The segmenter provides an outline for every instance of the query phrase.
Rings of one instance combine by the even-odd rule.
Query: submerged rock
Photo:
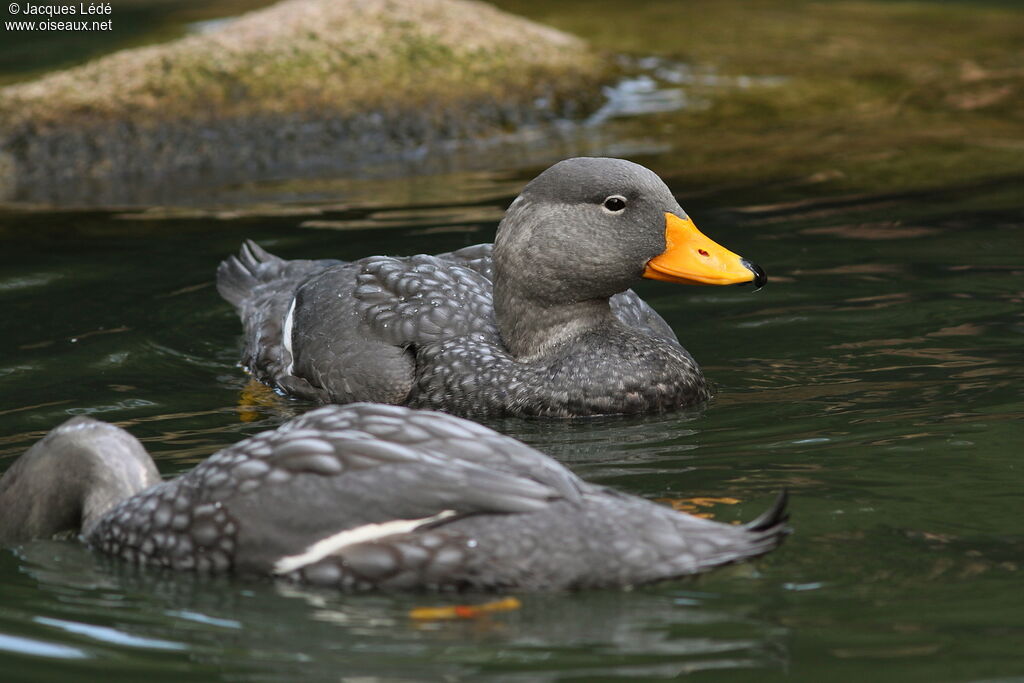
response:
[[[261,174],[345,167],[378,159],[425,153],[455,142],[491,136],[527,125],[579,115],[600,98],[598,84],[609,78],[610,66],[580,39],[471,0],[288,0],[226,22],[215,30],[165,44],[122,51],[79,66],[0,90],[0,190],[6,197],[73,198],[87,186],[150,186],[213,177],[243,178]]]

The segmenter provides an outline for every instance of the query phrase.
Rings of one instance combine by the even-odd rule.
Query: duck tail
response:
[[[793,530],[788,524],[789,514],[787,509],[788,501],[788,491],[783,488],[769,509],[753,520],[738,527],[746,531],[743,543],[742,559],[749,559],[763,555],[777,548]]]
[[[787,535],[792,531],[785,523],[789,520],[788,505],[789,494],[787,489],[783,489],[778,495],[770,508],[753,520],[743,525],[750,532],[766,532]]]
[[[684,561],[685,573],[695,573],[716,567],[753,559],[766,554],[778,547],[793,530],[787,523],[789,517],[787,510],[788,494],[784,489],[767,511],[748,523],[736,526],[715,522],[710,526],[704,526],[705,540],[709,541],[702,550],[689,549],[678,557]],[[689,522],[685,534],[692,538],[697,537],[696,529]]]
[[[246,240],[241,247],[238,255],[233,255],[222,261],[217,270],[216,286],[218,291],[223,298],[239,309],[253,295],[253,290],[259,285],[278,278],[286,266],[286,261],[267,252],[252,240]]]

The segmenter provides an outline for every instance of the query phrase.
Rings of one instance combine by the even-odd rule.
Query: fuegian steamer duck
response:
[[[243,363],[256,378],[287,394],[326,403],[371,401],[441,410],[464,416],[574,416],[662,412],[700,403],[711,396],[702,371],[661,317],[629,288],[642,278],[703,285],[766,284],[765,271],[700,234],[663,181],[649,169],[619,158],[575,158],[556,163],[530,182],[508,208],[493,242],[443,254],[403,257],[371,256],[354,261],[278,259],[251,242],[219,266],[217,284],[221,295],[236,307],[244,326]]]
[[[555,590],[627,586],[686,576],[761,555],[774,549],[787,533],[784,495],[762,516],[744,525],[726,524],[692,516],[655,503],[585,482],[540,452],[482,426],[450,415],[377,404],[325,406],[217,452],[186,474],[162,483],[152,460],[138,440],[118,427],[79,416],[52,430],[9,467],[0,480],[0,544],[9,545],[74,529],[93,549],[138,564],[199,573],[274,577],[345,590],[396,589],[471,590]]]

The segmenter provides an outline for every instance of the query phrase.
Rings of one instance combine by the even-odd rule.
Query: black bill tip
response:
[[[754,274],[754,279],[753,283],[756,291],[764,287],[767,282],[767,276],[764,270],[760,266],[745,259],[744,258],[740,263]]]

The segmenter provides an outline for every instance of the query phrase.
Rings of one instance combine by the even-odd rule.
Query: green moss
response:
[[[606,0],[566,0],[557,4],[528,0],[496,0],[499,6],[582,36],[600,48],[639,54],[658,54],[710,68],[724,76],[756,75],[786,77],[780,86],[709,92],[710,109],[679,112],[659,120],[673,144],[672,155],[687,161],[648,159],[655,167],[679,168],[677,175],[685,185],[699,190],[713,184],[772,183],[777,196],[915,188],[1024,172],[1024,13],[1020,6],[1002,7],[987,3],[866,2],[787,0],[649,0],[624,4]]]
[[[15,158],[19,177],[29,174],[36,183],[74,177],[173,171],[188,167],[230,166],[233,162],[271,167],[276,163],[272,144],[255,151],[237,143],[248,135],[257,141],[276,125],[291,129],[273,132],[278,143],[297,137],[315,149],[318,135],[335,147],[348,130],[369,155],[387,146],[418,145],[445,137],[457,139],[507,129],[509,112],[516,118],[557,118],[561,101],[595,99],[596,85],[612,76],[608,61],[574,37],[470,0],[288,0],[243,16],[214,33],[187,37],[170,43],[119,52],[76,68],[0,89],[0,148]],[[538,111],[533,102],[543,95],[555,102],[549,111]],[[375,115],[383,115],[374,140],[369,138]],[[355,156],[359,148],[338,150]]]

